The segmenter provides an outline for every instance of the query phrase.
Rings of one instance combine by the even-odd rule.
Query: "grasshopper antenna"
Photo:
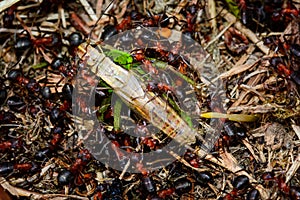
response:
[[[104,10],[105,11],[102,11],[99,17],[93,26],[88,36],[88,39],[87,41],[89,44],[90,40],[92,33],[96,27],[102,17],[109,8],[114,2],[116,0],[112,0]]]

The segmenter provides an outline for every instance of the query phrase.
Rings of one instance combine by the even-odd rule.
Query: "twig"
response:
[[[246,99],[246,101],[248,101],[250,97],[249,96],[249,91],[243,91],[240,95],[238,100],[233,103],[231,107],[234,107],[240,105],[243,100]],[[261,81],[263,74],[258,74],[257,76],[250,78],[250,79],[247,83],[248,86],[252,87],[256,85],[257,85],[257,83]]]
[[[254,52],[255,48],[255,46],[253,45],[249,45],[251,46],[247,49],[246,54],[242,55],[241,57],[236,63],[234,67],[237,67],[245,63],[253,52]]]
[[[60,3],[58,8],[59,16],[61,19],[62,23],[62,27],[65,28],[67,27],[66,22],[66,18],[65,14],[64,9]]]
[[[300,126],[297,126],[293,124],[292,127],[299,139],[300,139]]]
[[[101,17],[100,16],[102,10],[103,0],[98,0],[96,6],[96,13],[97,17]]]
[[[125,166],[124,167],[123,171],[122,172],[119,177],[120,180],[123,179],[124,176],[126,172],[130,165],[130,160],[129,158]]]
[[[97,18],[96,14],[89,4],[86,0],[80,0],[81,3],[84,8],[91,19],[93,21],[97,21],[98,17]]]
[[[129,2],[128,0],[125,2],[123,2],[121,8],[122,6],[121,12],[115,16],[117,17],[115,18],[119,19],[123,17],[127,9],[127,6]]]
[[[20,1],[21,0],[4,0],[6,1],[1,1],[0,4],[0,13],[13,5]]]
[[[285,181],[286,183],[290,181],[290,180],[294,175],[296,173],[300,166],[300,155],[299,153],[296,159],[292,164],[292,165],[289,169],[286,174],[286,179]]]
[[[231,27],[231,25],[235,22],[231,22],[223,29],[222,30],[217,36],[210,41],[209,42],[204,48],[205,51],[210,45],[211,45],[219,39],[227,30],[227,29]]]
[[[32,199],[55,199],[60,198],[61,200],[66,199],[76,199],[86,200],[90,199],[86,197],[81,197],[76,195],[72,195],[56,194],[42,194],[35,192],[30,191],[16,187],[15,187],[11,185],[2,177],[0,177],[0,182],[2,187],[9,192],[14,196],[20,197],[21,196],[25,197],[29,197]]]
[[[213,32],[213,34],[215,34],[217,30],[217,26],[216,17],[217,13],[216,15],[216,7],[215,0],[208,0],[208,4],[207,2],[208,7],[208,11],[211,19],[210,22]]]
[[[228,71],[221,74],[221,75],[218,77],[223,79],[226,78],[231,77],[231,76],[239,74],[250,69],[254,66],[260,61],[258,59],[257,61],[251,64],[247,64],[236,66],[235,66]]]

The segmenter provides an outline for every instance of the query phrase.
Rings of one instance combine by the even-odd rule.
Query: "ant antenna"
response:
[[[96,27],[102,17],[108,9],[114,2],[116,0],[112,0],[104,10],[103,13],[102,11],[99,17],[93,26],[88,36],[88,42],[91,37],[92,33]]]

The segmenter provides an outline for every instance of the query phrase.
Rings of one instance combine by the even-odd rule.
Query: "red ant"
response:
[[[279,52],[285,55],[287,54],[287,50],[289,49],[289,46],[287,42],[285,43],[284,43],[280,40],[279,36],[267,36],[269,37],[265,37],[263,40],[264,45],[268,46],[269,47],[276,52]]]
[[[73,11],[70,15],[70,21],[71,23],[76,29],[77,30],[82,33],[86,36],[90,36],[92,39],[96,40],[98,38],[93,32],[92,34],[90,29],[80,17],[74,12]]]
[[[219,199],[226,200],[233,200],[240,196],[243,191],[247,189],[250,185],[249,179],[248,177],[244,175],[240,175],[235,178],[232,183],[233,189],[230,193],[225,196],[225,197]]]
[[[132,55],[136,61],[139,61],[143,63],[143,67],[150,73],[152,74],[156,74],[156,75],[158,74],[158,70],[152,65],[151,61],[146,58],[145,56],[145,52],[142,50],[137,50],[136,52],[132,53]]]
[[[240,124],[236,122],[233,122],[225,120],[223,125],[224,129],[225,132],[221,134],[221,137],[219,138],[215,144],[215,148],[220,150],[220,149],[224,150],[224,147],[226,147],[228,151],[229,146],[230,148],[231,143],[235,142],[241,139],[246,137],[246,131],[244,127]]]
[[[114,16],[114,25],[106,25],[102,34],[101,35],[101,40],[105,41],[106,40],[110,38],[118,33],[131,28],[132,27],[132,23],[131,16],[127,16],[118,24],[116,19]]]
[[[199,157],[194,153],[188,150],[184,155],[184,159],[192,166],[196,168],[199,168],[200,166]]]
[[[288,78],[292,78],[299,86],[300,84],[298,73],[300,72],[294,70],[293,62],[294,60],[298,60],[300,57],[300,45],[298,44],[289,44],[289,42],[282,42],[279,38],[278,36],[271,36],[264,38],[264,44],[269,46],[274,49],[275,52],[279,52],[285,55],[281,57],[275,56],[270,59],[270,62],[271,66],[276,67],[276,68],[280,73],[285,75]],[[284,36],[284,40],[286,40],[285,38]]]
[[[36,80],[32,78],[31,79],[26,77],[22,75],[20,71],[14,70],[10,71],[7,76],[8,78],[9,79],[15,81],[20,85],[22,86],[26,86],[29,91],[34,92],[39,92],[40,88],[40,86],[38,82],[36,82]]]
[[[240,32],[234,28],[232,27],[231,27],[224,33],[225,43],[227,47],[232,53],[239,54],[243,52],[247,49],[249,42],[247,38]]]
[[[287,20],[288,22],[297,17],[298,17],[299,13],[299,10],[292,5],[289,1],[286,8],[283,8],[279,11],[277,11],[273,12],[272,16],[272,20],[275,22],[282,21],[286,22]]]
[[[161,190],[157,192],[158,196],[163,199],[167,198],[169,196],[173,195],[175,193],[180,196],[181,196],[191,191],[192,187],[192,183],[189,179],[185,178],[181,178],[181,179],[175,181],[174,183],[174,187],[169,188],[167,189]]]
[[[70,166],[69,170],[66,170],[62,171],[58,177],[59,182],[63,185],[70,184],[72,184],[70,182],[75,180],[75,184],[77,185],[81,185],[83,184],[83,180],[90,180],[95,175],[91,174],[83,174],[82,176],[81,172],[86,165],[91,161],[92,157],[92,156],[88,150],[86,149],[82,149],[78,154],[76,159],[74,163]]]
[[[285,195],[290,197],[293,199],[300,199],[300,189],[299,187],[289,186],[286,182],[285,184],[285,179],[283,175],[281,175],[277,177],[274,176],[276,175],[272,172],[266,172],[262,174],[262,178],[265,182],[265,184],[270,185],[270,183],[275,183],[280,191]]]
[[[72,78],[76,73],[76,66],[72,66],[71,63],[64,59],[59,57],[54,58],[51,63],[51,67],[54,71],[58,71],[65,77],[67,77]]]
[[[270,64],[274,67],[276,67],[279,73],[283,74],[287,77],[289,78],[291,76],[292,72],[292,71],[285,63],[284,65],[283,57],[272,57],[270,61]]]
[[[159,142],[158,141],[158,140],[151,137],[143,138],[142,136],[142,144],[146,145],[147,146],[152,150],[154,150],[159,146],[157,146]]]
[[[59,133],[55,133],[52,135],[52,139],[50,141],[51,148],[56,148],[61,141],[62,139],[62,135]]]
[[[13,24],[13,21],[15,17],[14,13],[18,6],[19,5],[15,4],[13,5],[9,8],[7,10],[3,16],[3,21],[4,27],[9,28],[11,28]]]
[[[17,139],[17,140],[14,139],[12,140],[0,142],[0,151],[4,151],[18,148],[22,147],[22,143],[23,144],[21,140]]]
[[[188,6],[187,6],[184,11],[184,16],[186,16],[186,22],[185,22],[186,24],[183,29],[184,29],[184,32],[188,32],[190,33],[194,32],[196,22],[197,14],[199,7],[198,5],[193,4]]]
[[[174,93],[174,88],[166,84],[162,83],[149,82],[147,86],[147,89],[148,91],[164,93],[170,92]]]
[[[42,53],[44,54],[42,50],[42,48],[47,47],[52,47],[57,46],[59,45],[61,41],[61,37],[58,34],[54,33],[51,36],[45,37],[36,38],[31,35],[28,31],[26,31],[27,35],[23,36],[18,38],[16,42],[15,47],[16,50],[23,51],[29,48],[33,44],[37,51],[41,50]]]
[[[70,168],[70,171],[75,174],[79,172],[83,169],[83,167],[87,165],[90,160],[92,159],[92,155],[90,153],[87,149],[82,149],[78,154],[77,158],[73,164]]]
[[[146,27],[168,27],[170,23],[170,20],[171,18],[175,20],[175,24],[174,22],[173,27],[176,23],[176,21],[177,21],[175,17],[169,17],[165,14],[166,12],[166,8],[162,14],[157,14],[153,15],[150,11],[147,11],[148,16],[145,20],[144,18],[142,25]]]
[[[25,172],[29,170],[33,169],[34,165],[30,163],[14,164],[10,162],[5,162],[0,164],[0,174],[3,175],[7,175],[14,172],[16,170],[22,171]]]

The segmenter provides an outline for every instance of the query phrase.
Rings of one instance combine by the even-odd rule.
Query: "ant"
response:
[[[43,37],[36,38],[33,36],[27,31],[25,31],[26,33],[26,35],[22,35],[21,37],[18,37],[15,45],[15,49],[18,51],[24,51],[31,47],[31,45],[32,45],[36,48],[37,54],[40,50],[44,55],[43,50],[46,47],[52,47],[59,46],[60,42],[61,44],[61,39],[60,35],[56,34],[57,33],[52,33],[51,36]]]
[[[277,69],[279,73],[284,75],[284,76],[289,78],[291,76],[292,72],[292,70],[288,67],[289,66],[285,64],[283,58],[285,57],[272,57],[270,60],[270,62],[271,66]]]
[[[87,164],[91,161],[92,157],[92,156],[88,150],[86,149],[82,149],[78,154],[76,159],[74,163],[70,166],[68,170],[66,169],[62,170],[59,174],[57,178],[60,185],[67,185],[74,184],[78,186],[80,186],[83,184],[83,180],[88,180],[92,179],[94,175],[92,174],[82,174],[82,171]]]
[[[173,195],[175,193],[180,196],[181,196],[191,191],[192,187],[192,183],[189,179],[185,178],[181,178],[181,179],[176,180],[173,185],[174,185],[173,187],[166,189],[158,191],[157,193],[160,198],[164,199],[169,196]]]
[[[233,27],[231,27],[224,33],[225,43],[227,47],[232,53],[237,54],[243,53],[247,49],[249,42],[247,38],[240,32]]]
[[[104,41],[119,33],[120,32],[130,29],[132,26],[132,20],[131,16],[127,15],[118,25],[116,18],[114,17],[113,16],[114,21],[114,25],[106,25],[102,34],[101,35],[101,40]]]
[[[186,69],[189,65],[188,59],[182,55],[179,54],[181,48],[183,48],[181,44],[181,42],[174,42],[170,44],[169,42],[164,40],[159,40],[161,41],[156,41],[153,45],[153,46],[148,47],[144,50],[139,50],[133,53],[132,54],[134,58],[138,61],[142,61],[146,56],[149,57],[157,58],[157,57],[161,60],[173,66],[178,69],[179,73],[186,74]],[[165,50],[167,46],[170,46],[171,51]]]
[[[199,158],[196,154],[189,150],[184,154],[184,159],[192,166],[196,168],[199,168],[200,166],[199,162]]]
[[[200,7],[198,5],[192,4],[193,5],[188,5],[182,12],[186,18],[185,24],[182,29],[183,29],[184,32],[192,33],[194,32],[197,16],[198,11]]]
[[[226,132],[221,134],[221,138],[219,138],[215,145],[216,148],[219,149],[224,148],[224,146],[229,147],[231,143],[236,141],[240,139],[242,139],[246,137],[246,129],[240,124],[239,123],[226,120],[224,123],[224,131]]]
[[[69,185],[70,183],[74,182],[74,180],[75,178],[73,174],[70,170],[65,169],[63,170],[58,174],[57,179],[59,184],[63,186],[65,185]]]
[[[6,151],[8,150],[21,148],[23,146],[23,142],[21,140],[17,139],[12,139],[12,140],[0,142],[0,151]]]
[[[170,92],[174,93],[174,88],[166,84],[162,83],[149,82],[147,85],[147,90],[153,92],[165,93]]]
[[[146,177],[142,177],[142,183],[143,187],[147,190],[148,193],[155,193],[156,191],[156,184],[151,177],[147,176]]]
[[[106,192],[107,193],[103,194],[103,199],[111,199],[120,200],[124,198],[122,198],[123,190],[123,184],[121,180],[119,179],[113,179],[112,183],[108,185],[106,186],[108,186],[106,190]]]
[[[72,56],[75,57],[77,51],[77,47],[82,43],[83,43],[83,39],[82,35],[78,32],[73,32],[68,38],[68,39],[70,46],[69,51]]]
[[[294,69],[293,62],[295,60],[299,60],[300,56],[300,45],[298,44],[289,44],[288,40],[283,43],[278,36],[271,36],[264,38],[264,44],[271,47],[276,52],[274,53],[279,52],[283,54],[283,56],[275,56],[270,59],[270,65],[278,70],[278,72],[282,74],[286,77],[288,78],[292,78],[298,85],[300,85],[299,76],[299,72]],[[284,40],[286,40],[285,36],[284,35]]]
[[[93,200],[106,200],[110,199],[119,200],[124,199],[122,198],[123,188],[123,184],[121,180],[119,179],[113,179],[113,180],[110,184],[108,183],[102,184],[98,184],[93,195]]]
[[[154,150],[158,148],[159,141],[158,140],[151,137],[145,137],[147,138],[142,137],[141,140],[142,140],[142,144],[143,144],[150,148],[150,150]]]
[[[24,86],[31,92],[35,93],[40,91],[40,86],[38,82],[35,79],[26,77],[23,75],[22,75],[20,71],[16,70],[12,70],[8,73],[7,77],[9,80],[14,81],[15,81],[20,85],[24,87]]]
[[[37,160],[41,161],[45,161],[45,160],[50,158],[55,152],[59,146],[63,138],[62,129],[61,127],[55,127],[51,132],[51,138],[49,142],[48,147],[43,148],[36,152],[35,157]]]
[[[34,165],[30,163],[14,164],[10,162],[5,162],[0,164],[0,174],[3,175],[7,175],[11,173],[16,172],[16,170],[24,172],[28,172],[26,171],[31,170],[35,168],[35,166]]]
[[[78,154],[77,158],[70,168],[70,171],[75,174],[81,171],[89,162],[92,158],[92,156],[88,150],[86,149],[82,149]]]
[[[207,171],[201,172],[196,171],[194,174],[195,174],[195,177],[196,183],[200,185],[201,186],[206,186],[209,184],[207,183],[212,183],[213,181],[213,177],[211,173]]]
[[[233,189],[231,192],[224,197],[219,198],[219,200],[233,200],[240,196],[244,190],[245,190],[250,187],[250,182],[248,177],[244,175],[240,175],[235,178],[232,183]]]
[[[284,8],[281,8],[281,10],[278,10],[274,11],[271,17],[271,19],[275,22],[280,22],[280,21],[284,22],[288,22],[295,18],[297,18],[299,14],[299,10],[293,6],[291,2],[290,1],[286,4],[288,5]]]
[[[246,198],[248,200],[259,200],[260,195],[258,190],[257,189],[253,189],[249,191]]]
[[[12,96],[8,98],[6,103],[12,111],[23,113],[27,110],[26,109],[27,105],[26,104],[20,96],[16,95]]]
[[[270,171],[272,172],[266,172],[262,174],[262,178],[264,181],[266,185],[270,185],[270,183],[275,183],[280,191],[284,194],[284,195],[289,196],[293,199],[300,199],[300,187],[290,186],[286,183],[285,184],[285,179],[283,175],[280,175],[277,177],[276,178],[274,172]]]
[[[298,59],[300,58],[300,45],[295,43],[290,42],[285,38],[288,36],[294,34],[287,34],[283,36],[284,43],[280,38],[280,36],[275,35],[265,37],[263,40],[264,45],[265,45],[271,48],[275,53],[279,52],[286,56],[290,56],[295,58]]]
[[[75,75],[76,71],[76,67],[71,65],[71,63],[67,60],[63,58],[57,57],[56,58],[52,60],[51,65],[52,70],[57,71],[59,71],[62,75],[63,77],[67,77],[71,78]]]
[[[155,14],[153,15],[148,9],[147,11],[148,17],[147,17],[143,20],[142,25],[145,27],[162,27],[164,28],[169,26],[171,18],[175,20],[175,23],[173,24],[173,28],[176,24],[177,19],[174,17],[168,17],[166,14],[166,8],[162,14]]]
[[[268,36],[264,38],[263,39],[263,44],[267,46],[271,49],[274,50],[275,53],[278,52],[285,54],[287,54],[287,51],[289,47],[290,46],[286,44],[288,43],[284,43],[280,40],[279,36],[271,35],[273,36]]]
[[[143,63],[143,68],[151,74],[159,75],[158,74],[158,70],[152,65],[151,61],[147,59],[145,55],[145,51],[143,50],[137,50],[136,52],[132,52],[131,54],[135,60]]]
[[[15,19],[15,15],[14,13],[18,6],[19,5],[15,4],[13,5],[9,8],[7,10],[3,16],[3,23],[4,27],[8,28],[12,28],[14,19]]]

